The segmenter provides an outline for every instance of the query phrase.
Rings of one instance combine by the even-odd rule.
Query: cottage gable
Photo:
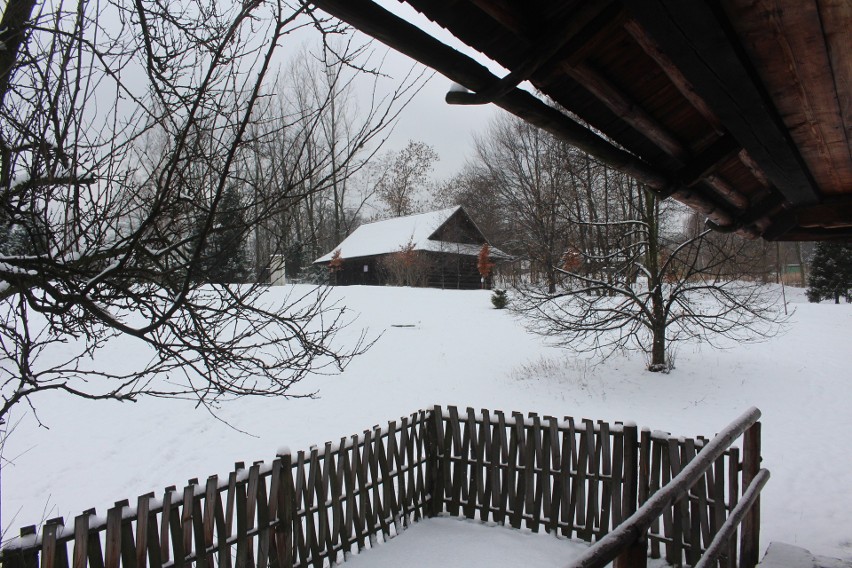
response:
[[[387,267],[392,256],[409,247],[418,253],[418,261],[423,264],[423,285],[456,288],[477,288],[482,285],[476,266],[476,259],[483,245],[488,242],[476,225],[461,206],[457,206],[432,212],[395,218],[362,225],[331,251],[316,260],[313,264],[329,264],[335,252],[339,251],[343,266],[335,273],[335,284],[388,284]],[[509,257],[497,249],[492,248],[492,256],[499,259]]]

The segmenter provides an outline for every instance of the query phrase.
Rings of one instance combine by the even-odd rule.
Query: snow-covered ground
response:
[[[786,333],[762,344],[737,345],[720,352],[701,345],[682,345],[676,354],[676,370],[668,375],[645,372],[642,356],[615,357],[598,366],[546,345],[544,340],[528,333],[509,311],[492,309],[487,292],[389,288],[348,287],[333,290],[360,318],[346,333],[354,337],[363,326],[381,338],[365,356],[355,359],[342,375],[311,377],[296,387],[301,393],[319,391],[318,399],[243,399],[224,404],[215,417],[188,401],[146,400],[136,403],[91,402],[50,395],[35,399],[43,428],[21,406],[12,421],[21,420],[5,447],[2,474],[2,525],[15,528],[61,514],[69,518],[94,505],[101,514],[114,502],[195,478],[229,471],[235,461],[271,459],[282,445],[297,449],[336,439],[436,403],[609,420],[631,420],[648,427],[685,435],[712,434],[753,404],[763,410],[763,465],[773,472],[762,498],[762,543],[781,541],[807,548],[816,554],[852,559],[852,453],[848,442],[852,424],[852,354],[849,331],[852,320],[852,305],[807,304],[801,291],[787,289],[787,298],[796,309]],[[137,356],[118,344],[98,364],[125,364]]]

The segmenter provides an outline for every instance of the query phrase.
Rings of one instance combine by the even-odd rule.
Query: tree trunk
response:
[[[670,366],[666,356],[666,345],[665,336],[667,321],[664,304],[663,289],[664,279],[660,269],[659,211],[657,197],[649,191],[645,191],[644,221],[647,223],[648,243],[646,255],[646,268],[650,274],[648,286],[651,297],[651,315],[650,322],[652,337],[651,359],[648,369],[653,372],[668,371]]]

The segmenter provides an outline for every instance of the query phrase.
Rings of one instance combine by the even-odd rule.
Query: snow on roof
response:
[[[456,243],[447,243],[428,239],[462,207],[456,206],[442,210],[379,221],[362,225],[358,228],[334,249],[340,251],[342,258],[353,258],[397,252],[407,246],[409,242],[413,243],[415,250],[446,251],[475,255],[479,252],[481,246]],[[315,263],[330,262],[334,251],[317,259]]]

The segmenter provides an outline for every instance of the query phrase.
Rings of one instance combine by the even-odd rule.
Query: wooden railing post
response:
[[[759,496],[744,518],[742,528],[742,536],[740,550],[740,568],[754,568],[759,560],[760,503]],[[743,455],[742,492],[745,493],[760,469],[761,453],[761,423],[757,422],[745,431],[743,439]]]

